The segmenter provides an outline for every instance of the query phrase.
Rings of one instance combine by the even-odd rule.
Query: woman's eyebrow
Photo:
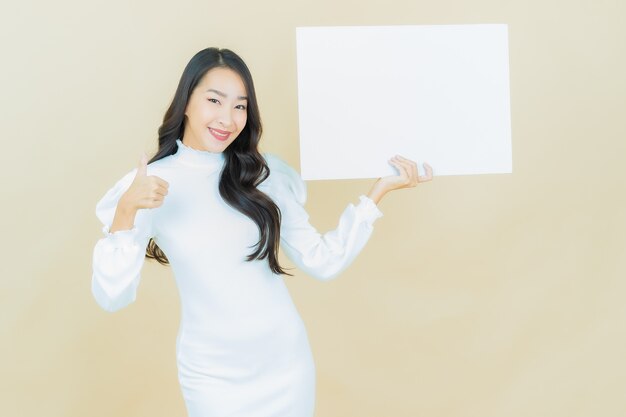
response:
[[[227,94],[224,93],[218,90],[214,89],[210,88],[212,89],[209,89],[205,92],[213,92],[218,95],[225,98],[227,97]],[[248,100],[248,97],[246,96],[238,96],[237,99],[240,100]]]

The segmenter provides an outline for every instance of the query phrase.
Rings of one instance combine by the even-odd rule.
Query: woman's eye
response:
[[[213,98],[209,98],[208,100],[209,102],[218,104],[220,102],[217,99]]]
[[[246,106],[244,105],[237,105],[236,108],[242,110],[246,110]]]

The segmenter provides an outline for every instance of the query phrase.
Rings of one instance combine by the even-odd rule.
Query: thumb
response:
[[[147,167],[148,159],[147,154],[143,153],[140,160],[138,165],[138,169],[136,175],[136,177],[145,176],[143,177],[147,176]]]

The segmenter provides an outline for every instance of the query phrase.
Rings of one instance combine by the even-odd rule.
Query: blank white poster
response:
[[[508,25],[498,24],[479,25],[397,26],[361,27],[301,27],[296,29],[301,172],[304,179],[376,178],[396,172],[387,162],[391,157],[398,154],[420,163],[427,162],[433,167],[435,175],[454,175],[512,173],[508,41]]]

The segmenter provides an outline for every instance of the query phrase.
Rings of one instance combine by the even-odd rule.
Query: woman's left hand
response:
[[[394,156],[389,162],[398,170],[399,174],[383,177],[378,179],[367,196],[377,204],[387,192],[394,190],[405,188],[411,188],[417,186],[419,183],[431,181],[433,177],[432,169],[428,164],[424,163],[425,175],[419,176],[417,165],[415,162],[400,156]]]

